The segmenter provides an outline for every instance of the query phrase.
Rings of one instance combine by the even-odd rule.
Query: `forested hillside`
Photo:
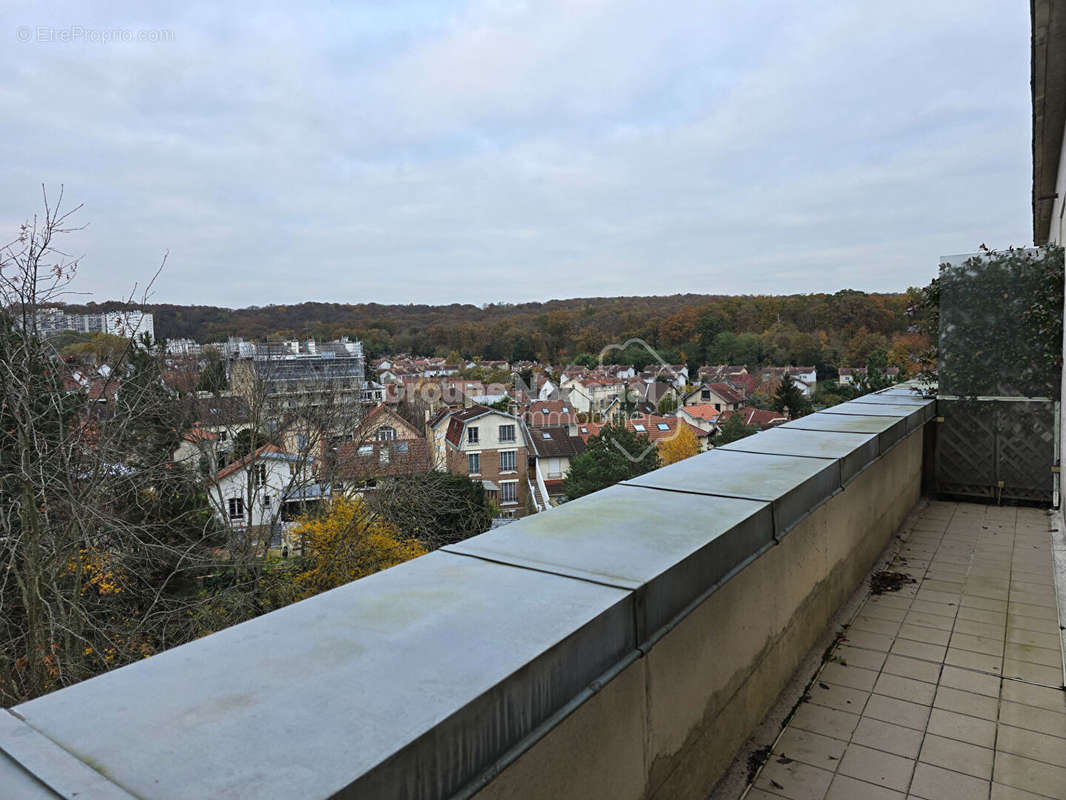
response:
[[[268,337],[312,337],[327,339],[346,335],[363,339],[370,355],[399,352],[428,355],[541,360],[560,363],[636,336],[648,342],[671,362],[772,364],[805,363],[827,368],[863,363],[872,350],[883,349],[895,364],[923,345],[918,334],[908,333],[906,310],[916,297],[914,290],[898,294],[872,294],[847,290],[831,294],[776,296],[723,296],[689,295],[569,299],[539,303],[441,306],[314,303],[230,309],[208,306],[153,305],[146,308],[154,313],[158,338],[191,338],[203,342],[218,341],[232,335],[253,339]],[[121,307],[117,302],[70,307],[78,312]]]

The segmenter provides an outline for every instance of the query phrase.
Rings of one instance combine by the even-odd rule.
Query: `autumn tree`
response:
[[[573,499],[645,473],[662,465],[658,453],[646,435],[634,433],[623,423],[605,425],[598,434],[589,438],[584,452],[572,459],[564,484],[564,490],[568,499]]]
[[[297,560],[292,577],[292,600],[302,599],[409,560],[428,551],[416,540],[402,538],[398,529],[373,512],[361,499],[340,497],[333,499],[322,513],[306,519],[297,526],[293,534],[304,543],[304,555]]]
[[[698,454],[699,450],[699,443],[690,426],[680,420],[674,435],[663,440],[658,447],[660,459],[664,465],[672,464]]]

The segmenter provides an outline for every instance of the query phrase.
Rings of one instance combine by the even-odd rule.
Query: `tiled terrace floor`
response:
[[[750,800],[878,800],[901,797],[928,800],[1013,800],[1066,797],[1066,701],[1048,514],[1039,510],[934,502],[921,513],[890,569],[912,575],[918,583],[867,599],[810,688],[808,701],[800,704],[745,799]]]

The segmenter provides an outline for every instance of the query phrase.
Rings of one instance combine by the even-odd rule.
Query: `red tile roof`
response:
[[[714,409],[713,405],[709,404],[695,404],[697,405],[686,406],[678,411],[683,410],[694,417],[707,421],[713,422],[719,417],[720,412]]]

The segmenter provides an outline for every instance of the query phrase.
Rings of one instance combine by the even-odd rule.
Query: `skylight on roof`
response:
[[[564,406],[561,408],[562,413],[568,413],[569,411],[568,407]]]
[[[645,429],[646,430],[644,425],[639,423],[635,423],[633,427],[638,432],[645,432]]]
[[[542,438],[545,439],[551,439],[551,434],[547,432],[542,432]]]
[[[669,426],[667,423],[659,422],[661,423],[657,423],[657,428],[661,431],[665,431],[669,430]]]

